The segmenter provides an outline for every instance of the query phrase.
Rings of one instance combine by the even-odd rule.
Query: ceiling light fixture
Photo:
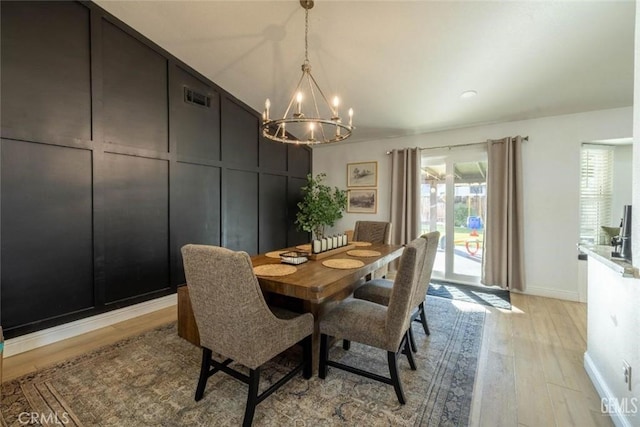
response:
[[[477,95],[477,91],[473,90],[469,90],[464,92],[459,96],[463,99],[466,99],[474,97]]]
[[[339,142],[351,136],[353,129],[353,108],[348,109],[348,125],[343,123],[339,115],[340,100],[336,95],[330,103],[320,88],[312,74],[308,54],[308,19],[309,9],[313,8],[314,0],[300,0],[300,4],[305,10],[305,59],[302,65],[302,74],[282,118],[270,118],[271,103],[269,99],[266,100],[263,115],[262,134],[267,138],[277,142],[305,144],[309,145]],[[318,102],[328,114],[330,118],[322,118]],[[308,99],[311,101],[305,110],[302,102]]]

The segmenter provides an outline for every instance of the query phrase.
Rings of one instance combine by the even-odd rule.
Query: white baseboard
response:
[[[580,294],[576,291],[568,291],[545,288],[539,287],[527,286],[525,291],[521,293],[531,295],[552,298],[580,302]]]
[[[14,338],[5,341],[4,354],[5,358],[66,339],[105,327],[165,308],[173,306],[177,304],[177,293],[159,298],[86,318]]]
[[[610,402],[616,401],[616,396],[611,391],[587,351],[584,354],[584,367],[596,390],[600,398]],[[634,427],[630,420],[623,414],[617,411],[612,413],[608,412],[614,424],[618,427]],[[615,409],[615,405],[611,406]]]

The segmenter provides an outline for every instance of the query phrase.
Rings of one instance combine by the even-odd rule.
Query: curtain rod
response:
[[[448,149],[460,147],[471,146],[483,144],[487,144],[487,141],[482,141],[484,142],[480,142],[461,144],[445,146],[427,147],[421,148],[423,147],[417,147],[420,151],[424,150],[439,149],[448,148]],[[521,138],[524,141],[528,141],[530,137],[526,136]],[[391,154],[391,150],[386,152],[387,155]]]

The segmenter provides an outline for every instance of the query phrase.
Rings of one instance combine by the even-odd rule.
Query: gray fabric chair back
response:
[[[424,257],[413,301],[412,308],[416,308],[420,303],[424,302],[428,286],[431,278],[440,236],[440,232],[437,231],[423,234],[420,238],[426,240],[426,249],[425,247]]]
[[[185,272],[191,302],[200,337],[201,345],[253,369],[263,363],[266,356],[262,354],[263,347],[271,347],[264,339],[276,341],[278,330],[282,330],[282,326],[267,306],[257,279],[254,273],[250,257],[246,252],[235,252],[221,247],[198,245],[185,245],[182,250]]]
[[[366,242],[390,244],[391,234],[391,228],[392,224],[390,222],[370,221],[357,221],[355,225],[353,236],[353,241],[362,241]]]
[[[423,263],[427,240],[418,237],[406,246],[400,259],[399,267],[394,282],[390,298],[387,312],[386,325],[387,339],[393,348],[397,348],[409,326],[412,304],[418,281]]]

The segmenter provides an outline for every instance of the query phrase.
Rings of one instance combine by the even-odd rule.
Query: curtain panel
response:
[[[488,140],[487,208],[482,275],[482,282],[486,285],[495,285],[505,288],[524,291],[525,287],[524,277],[522,171],[521,148],[523,139],[519,136],[512,138],[508,137],[500,140]]]
[[[406,244],[421,235],[420,218],[420,176],[421,154],[418,148],[399,150],[395,149],[391,151],[392,159],[391,182],[391,207],[390,218],[392,225],[392,234],[391,243],[396,244]]]

